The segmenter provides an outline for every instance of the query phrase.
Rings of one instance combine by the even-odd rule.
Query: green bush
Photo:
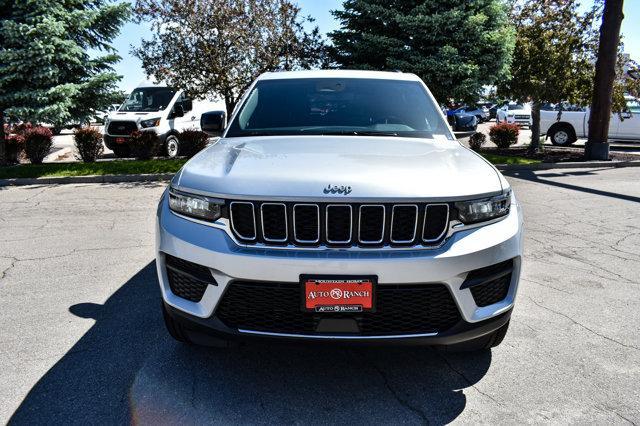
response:
[[[486,136],[485,134],[480,132],[475,132],[469,139],[469,145],[471,149],[475,151],[479,151],[484,143],[486,142]]]
[[[158,135],[153,131],[136,131],[131,134],[129,141],[132,156],[140,160],[147,160],[157,155],[160,147],[160,141]]]
[[[78,154],[77,158],[86,163],[93,163],[104,151],[102,134],[97,129],[90,127],[84,127],[75,131],[74,136],[74,142]]]
[[[184,155],[188,158],[192,157],[207,146],[208,141],[209,137],[207,133],[198,130],[192,129],[188,129],[181,132],[179,136],[180,150],[180,155]]]
[[[27,158],[34,164],[41,164],[46,156],[48,155],[53,145],[53,136],[51,130],[41,126],[26,129],[23,134],[25,151]]]
[[[497,124],[491,127],[489,132],[490,140],[495,144],[501,149],[506,149],[513,145],[517,143],[519,134],[519,128],[516,124],[500,123],[502,124]]]

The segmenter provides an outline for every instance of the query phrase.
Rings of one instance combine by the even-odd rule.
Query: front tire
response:
[[[576,140],[575,134],[569,126],[562,125],[557,127],[549,134],[552,144],[558,146],[569,146],[573,144]]]
[[[166,154],[168,158],[175,158],[179,155],[180,147],[179,141],[176,135],[169,135],[165,143],[165,148]]]

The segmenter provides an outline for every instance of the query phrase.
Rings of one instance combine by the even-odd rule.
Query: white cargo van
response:
[[[162,153],[170,157],[174,157],[180,154],[180,131],[188,129],[206,130],[213,135],[221,133],[226,123],[226,110],[224,102],[214,98],[196,99],[189,98],[184,91],[175,89],[165,84],[146,81],[138,85],[120,107],[117,111],[112,111],[105,120],[104,133],[105,145],[114,152],[117,157],[129,157],[130,149],[128,141],[132,132],[139,130],[152,131],[157,132],[162,144]],[[203,118],[206,122],[203,129]]]

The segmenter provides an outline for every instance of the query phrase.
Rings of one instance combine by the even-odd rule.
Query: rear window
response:
[[[420,82],[376,79],[361,79],[307,78],[301,79],[264,80],[258,82],[250,92],[228,130],[226,137],[299,134],[318,135],[336,134],[341,135],[393,135],[411,137],[431,137],[438,134],[453,138],[440,112]]]

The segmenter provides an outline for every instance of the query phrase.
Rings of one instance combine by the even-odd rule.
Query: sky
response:
[[[124,76],[120,83],[120,88],[128,92],[146,78],[139,60],[130,54],[131,46],[139,46],[141,38],[147,37],[147,30],[146,26],[128,22],[122,29],[121,33],[114,41],[113,45],[123,59],[115,67],[117,73]],[[640,0],[627,0],[624,5],[625,18],[622,25],[623,40],[626,52],[630,54],[632,59],[640,62]],[[331,10],[341,9],[342,0],[297,0],[296,2],[302,9],[301,14],[305,16],[310,15],[316,19],[315,23],[324,34],[334,30],[338,27],[338,23],[331,14]],[[591,4],[590,0],[584,3]]]

